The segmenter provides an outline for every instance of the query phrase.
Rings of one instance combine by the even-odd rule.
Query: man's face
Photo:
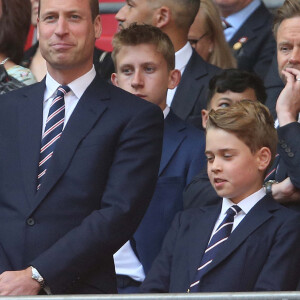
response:
[[[256,154],[251,153],[250,148],[233,134],[218,128],[211,128],[207,130],[206,137],[206,151],[208,175],[211,183],[219,196],[228,198],[236,204],[261,188],[262,180],[263,170],[260,170],[259,150]]]
[[[239,11],[245,7],[254,0],[214,0],[214,1],[218,6],[223,16],[226,17],[230,15]]]
[[[293,17],[295,18],[285,19],[280,25],[277,32],[277,49],[278,71],[280,76],[283,81],[286,82],[286,77],[282,74],[282,70],[284,70],[287,68],[294,68],[300,70],[300,17]]]
[[[166,97],[168,88],[172,89],[178,84],[180,77],[180,72],[177,70],[168,71],[167,63],[162,54],[157,51],[155,46],[151,44],[142,44],[135,46],[123,46],[116,56],[116,60],[117,68],[116,73],[112,73],[112,80],[113,84],[137,96],[155,104],[161,107],[162,111],[166,105]]]
[[[213,50],[214,46],[213,42],[211,38],[208,34],[207,27],[205,23],[205,18],[203,12],[204,11],[200,8],[196,17],[194,21],[189,30],[188,37],[188,39],[191,45],[202,58],[207,62]]]
[[[95,39],[101,36],[101,27],[100,16],[96,17],[95,21],[92,20],[89,0],[41,0],[40,15],[38,21],[39,39],[39,43],[42,55],[46,59],[48,70],[51,74],[58,70],[72,70],[72,75],[76,78],[89,71],[92,66],[93,54]]]
[[[233,104],[242,100],[248,100],[257,101],[257,98],[254,89],[250,88],[247,88],[246,90],[240,93],[233,92],[229,90],[223,93],[215,93],[212,98],[210,104],[210,108],[215,110],[233,105]],[[203,128],[206,128],[206,125],[209,111],[207,110],[202,110],[202,124]]]
[[[31,22],[34,27],[37,25],[38,10],[39,0],[30,0],[31,2]]]
[[[152,19],[153,17],[154,10],[150,4],[148,0],[126,0],[126,4],[122,7],[116,15],[115,17],[119,23],[119,29],[127,28],[130,24],[135,23],[142,24],[153,25]],[[153,1],[155,0],[150,0]]]

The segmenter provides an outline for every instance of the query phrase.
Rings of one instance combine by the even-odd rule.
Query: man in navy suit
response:
[[[136,22],[142,24],[147,24],[155,26],[159,28],[170,37],[175,49],[175,68],[180,70],[182,77],[178,87],[168,90],[167,103],[172,109],[177,116],[197,127],[202,129],[201,110],[206,108],[206,94],[209,80],[213,76],[220,70],[218,68],[204,61],[191,46],[188,41],[188,35],[189,29],[199,9],[200,0],[128,0],[115,17],[119,22],[120,29],[128,27],[132,23]]]
[[[48,72],[43,82],[15,91],[0,98],[0,241],[11,270],[0,274],[0,295],[33,295],[44,290],[48,293],[60,294],[69,293],[112,293],[117,292],[113,255],[134,233],[145,211],[154,191],[160,162],[163,128],[162,112],[156,106],[104,82],[96,74],[93,64],[94,42],[101,32],[98,0],[41,0],[38,23],[40,47],[47,64]],[[41,147],[50,132],[56,134],[50,142]],[[62,114],[61,119],[48,129],[48,124]],[[48,149],[53,150],[40,161],[40,156]],[[45,161],[47,167],[38,174],[38,169],[44,166]],[[0,260],[1,268],[5,263]]]
[[[229,107],[210,112],[206,130],[206,154],[208,162],[208,173],[211,184],[222,199],[219,204],[181,212],[175,218],[171,228],[167,234],[160,252],[141,287],[142,292],[221,292],[266,291],[286,291],[295,290],[299,281],[300,255],[300,215],[296,212],[280,205],[266,193],[262,186],[266,171],[276,154],[277,134],[273,124],[273,119],[267,108],[257,101],[242,100]]]
[[[272,32],[272,15],[261,0],[213,0],[219,7],[225,27],[224,31],[225,37],[233,52],[238,64],[238,68],[244,70],[254,72],[262,78],[266,75],[276,49],[275,41]]]
[[[182,197],[183,189],[207,162],[204,153],[204,132],[187,124],[174,114],[172,110],[166,104],[166,98],[167,90],[175,87],[180,79],[180,72],[174,68],[175,64],[175,57],[174,48],[168,36],[158,28],[150,25],[141,25],[134,24],[116,34],[113,40],[113,55],[116,71],[112,76],[112,83],[159,106],[164,113],[165,119],[163,145],[159,176],[154,195],[143,219],[130,243],[126,243],[114,256],[118,283],[118,289],[120,293],[132,293],[138,291],[138,286],[143,280],[150,268],[155,257],[159,253],[164,236],[169,228],[176,213],[183,208]]]

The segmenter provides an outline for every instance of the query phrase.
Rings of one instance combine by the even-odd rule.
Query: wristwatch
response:
[[[37,269],[32,266],[31,265],[32,274],[32,278],[38,282],[40,284],[41,288],[43,288],[45,283],[44,280],[44,279],[37,270]]]
[[[265,191],[267,195],[271,195],[272,197],[272,185],[275,183],[279,183],[275,180],[270,180],[266,182],[265,182],[263,186],[265,187]]]

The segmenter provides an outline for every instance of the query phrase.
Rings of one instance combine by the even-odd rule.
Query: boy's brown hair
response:
[[[277,32],[280,25],[285,19],[288,19],[296,17],[300,17],[300,1],[298,0],[285,0],[284,4],[278,9],[275,15],[274,20],[273,32],[276,40],[277,37]]]
[[[166,61],[169,70],[173,70],[175,67],[175,52],[174,47],[169,37],[158,28],[153,26],[144,24],[140,25],[133,23],[128,27],[115,34],[112,42],[113,46],[112,58],[117,71],[117,64],[116,57],[119,52],[123,46],[136,46],[142,44],[151,44],[155,46],[158,52],[162,54]]]
[[[271,152],[271,160],[269,166],[271,165],[276,154],[277,141],[278,139],[276,130],[274,126],[274,121],[269,109],[258,101],[243,100],[236,103],[229,107],[209,111],[209,116],[206,128],[206,132],[210,128],[218,128],[228,132],[232,133],[247,145],[253,154],[263,147],[269,148]]]

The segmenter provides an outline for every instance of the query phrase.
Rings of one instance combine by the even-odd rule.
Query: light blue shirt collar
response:
[[[229,41],[245,22],[250,16],[261,4],[261,0],[254,0],[241,10],[231,15],[226,18],[224,18],[232,27],[229,28],[224,30],[226,41]]]

